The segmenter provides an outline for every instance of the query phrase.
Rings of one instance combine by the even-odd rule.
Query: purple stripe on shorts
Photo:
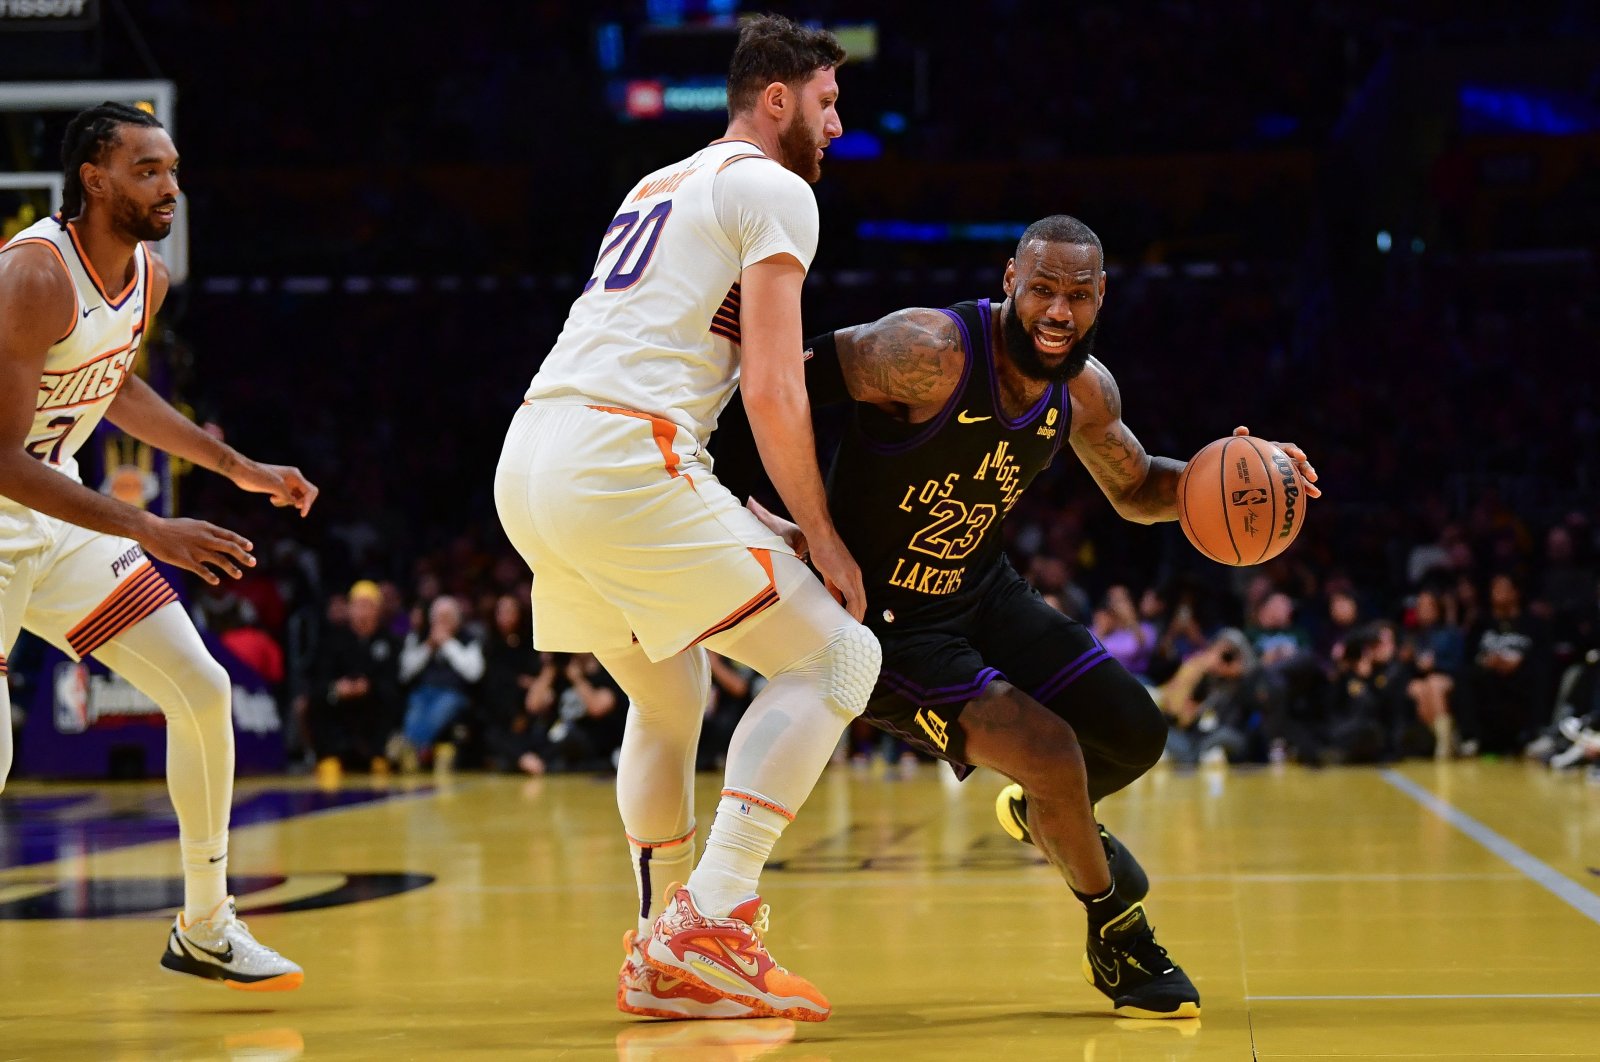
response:
[[[1091,656],[1105,651],[1103,645],[1095,638],[1095,644],[1075,658],[1068,662],[1053,675],[1040,684],[1037,688],[1042,689],[1050,685],[1067,673],[1074,670]]]
[[[880,673],[880,681],[895,691],[922,706],[946,704],[971,699],[993,682],[1005,676],[996,669],[986,666],[970,682],[955,686],[926,689],[905,676],[885,670]]]
[[[1112,658],[1111,654],[1102,646],[1098,646],[1078,660],[1038,688],[1033,695],[1035,699],[1043,703],[1060,692],[1095,666]]]

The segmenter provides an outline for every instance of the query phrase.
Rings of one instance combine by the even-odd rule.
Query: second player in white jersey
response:
[[[189,569],[214,585],[254,564],[246,538],[199,520],[161,517],[85,487],[77,476],[75,453],[103,418],[152,447],[226,475],[240,486],[307,513],[318,492],[296,469],[252,462],[181,415],[133,371],[144,333],[168,292],[167,270],[145,245],[170,233],[178,202],[178,154],[171,138],[151,113],[111,101],[74,115],[63,138],[64,191],[61,215],[40,221],[0,250],[0,721],[9,719],[5,652],[24,628],[76,658],[94,656],[158,705],[169,721],[166,774],[178,821],[185,905],[168,932],[161,967],[255,991],[293,989],[304,980],[300,967],[257,942],[237,919],[226,881],[233,756],[230,675],[210,655],[172,588],[146,555]],[[0,724],[0,788],[11,767],[11,728]]]
[[[773,160],[749,141],[724,139],[644,178],[629,192],[606,230],[593,272],[570,312],[563,332],[524,396],[530,400],[571,400],[653,413],[685,428],[704,446],[739,380],[740,276],[746,267],[778,254],[790,254],[809,270],[818,242],[818,214],[814,194],[804,179]]]

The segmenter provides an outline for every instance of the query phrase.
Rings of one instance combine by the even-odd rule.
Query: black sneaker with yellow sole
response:
[[[1102,825],[1097,824],[1118,897],[1135,903],[1144,899],[1149,891],[1149,882],[1147,874],[1128,849]],[[1027,798],[1020,784],[1010,783],[998,793],[995,807],[997,820],[1008,835],[1025,844],[1033,843],[1027,824]]]
[[[1112,1000],[1115,1011],[1121,1017],[1159,1019],[1199,1017],[1201,1012],[1198,991],[1185,973],[1169,959],[1166,950],[1157,943],[1143,904],[1136,903],[1096,931],[1091,927],[1083,963],[1084,976],[1093,986]]]

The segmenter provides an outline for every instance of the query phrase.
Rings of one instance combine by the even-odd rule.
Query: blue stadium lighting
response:
[[[974,242],[1014,243],[1020,239],[1027,226],[1022,223],[1005,223],[978,223],[953,226],[958,239]]]
[[[902,133],[907,129],[908,123],[905,116],[897,112],[886,112],[880,116],[879,125],[884,132],[892,134]]]
[[[1014,244],[1026,229],[1026,223],[1008,222],[953,223],[929,222],[916,222],[905,220],[872,220],[860,222],[857,229],[858,238],[866,241],[896,243],[920,243],[931,244],[963,242]]]
[[[620,23],[602,23],[596,29],[596,51],[599,68],[603,71],[609,73],[617,71],[621,66],[623,55],[623,37]]]
[[[1549,135],[1563,135],[1600,130],[1600,114],[1583,114],[1579,103],[1566,104],[1548,96],[1524,91],[1468,85],[1462,85],[1459,94],[1459,102],[1465,117],[1481,127]]]
[[[686,8],[685,0],[647,0],[646,7],[647,18],[650,22],[663,25],[679,25],[684,19]]]
[[[860,239],[881,242],[910,243],[944,243],[950,240],[950,225],[943,223],[925,223],[897,220],[881,221],[863,221],[858,225],[857,234]]]
[[[882,144],[874,134],[863,130],[850,130],[833,140],[827,150],[829,156],[836,159],[862,160],[879,158],[883,153]]]
[[[1413,254],[1423,254],[1426,248],[1425,241],[1419,237],[1413,237],[1410,243],[1410,248]]]
[[[1376,246],[1379,253],[1384,254],[1389,253],[1393,245],[1393,239],[1391,233],[1387,230],[1379,230],[1376,236]]]
[[[1267,140],[1279,140],[1291,136],[1299,130],[1301,122],[1297,116],[1283,114],[1264,114],[1257,117],[1255,124],[1257,136]]]

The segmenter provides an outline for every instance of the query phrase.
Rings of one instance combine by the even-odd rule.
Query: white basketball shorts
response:
[[[497,471],[494,497],[504,529],[533,572],[532,611],[535,646],[545,651],[598,652],[627,648],[635,640],[652,660],[662,660],[767,608],[777,600],[769,552],[793,553],[716,480],[693,435],[662,417],[610,407],[534,402],[523,405],[512,420]]]

